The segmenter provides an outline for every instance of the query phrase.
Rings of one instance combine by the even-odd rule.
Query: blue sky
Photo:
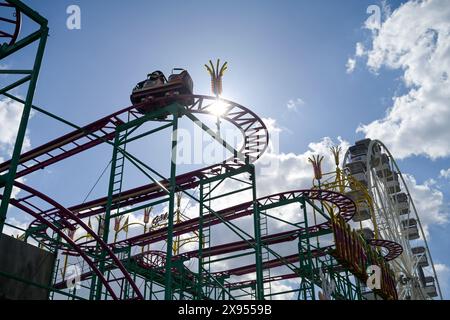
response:
[[[364,133],[355,131],[360,126],[385,117],[393,103],[393,97],[407,94],[410,89],[402,80],[405,68],[382,65],[374,73],[366,64],[367,57],[358,57],[356,67],[351,73],[347,73],[346,62],[354,56],[356,42],[370,47],[374,38],[371,30],[362,27],[368,16],[366,9],[374,3],[382,7],[382,2],[361,0],[331,1],[204,1],[200,0],[176,1],[61,0],[57,1],[24,1],[49,20],[50,34],[34,103],[77,124],[85,124],[129,105],[130,89],[149,72],[158,69],[168,73],[174,66],[188,69],[194,80],[196,93],[209,94],[209,78],[202,65],[210,59],[220,58],[229,62],[229,70],[224,79],[224,96],[250,108],[262,117],[276,119],[277,126],[283,129],[280,141],[280,152],[302,154],[308,150],[310,143],[329,137],[335,140],[340,137],[351,143],[364,137]],[[417,184],[442,193],[443,198],[437,209],[442,216],[448,212],[450,192],[448,179],[439,178],[440,171],[450,167],[448,154],[432,160],[433,154],[422,153],[421,155],[406,155],[398,162],[403,172],[414,175]],[[30,176],[27,181],[51,194],[58,195],[62,203],[72,204],[83,198],[80,194],[68,194],[55,186],[64,179],[70,179],[73,190],[83,185],[83,194],[88,191],[85,183],[74,176],[74,171],[66,168],[77,168],[77,160],[69,160],[64,166],[56,165],[43,180],[40,175]],[[36,113],[29,127],[31,146],[37,146],[70,130]],[[448,224],[430,224],[431,246],[435,262],[450,266]],[[89,161],[81,167],[86,177],[95,176],[103,169],[110,154],[109,148],[102,148],[81,158]],[[66,25],[66,8],[73,3],[81,7],[82,30],[67,30]],[[289,101],[303,100],[295,112],[286,107]],[[393,12],[407,1],[387,1]],[[450,286],[446,285],[446,298],[450,297],[449,292]]]

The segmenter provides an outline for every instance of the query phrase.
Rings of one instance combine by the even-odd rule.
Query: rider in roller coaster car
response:
[[[174,102],[177,102],[184,106],[192,105],[194,99],[190,97],[186,98],[180,98],[181,95],[193,95],[193,83],[192,79],[187,71],[183,69],[175,68],[172,72],[168,80],[161,71],[155,71],[147,75],[147,79],[138,83],[133,90],[130,98],[133,105],[149,102],[137,108],[139,112],[144,114],[146,113],[168,105]],[[167,114],[162,116],[162,118],[166,118]],[[180,73],[174,73],[174,71],[178,71]]]

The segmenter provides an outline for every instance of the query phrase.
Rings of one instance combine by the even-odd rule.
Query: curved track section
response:
[[[0,40],[0,45],[5,43],[9,46],[13,45],[16,42],[20,32],[21,26],[21,14],[18,8],[11,4],[7,2],[2,1],[0,4],[0,10],[2,10],[0,17],[0,23],[3,25],[0,29],[0,39],[3,38],[7,40],[2,43]]]
[[[337,210],[337,214],[343,217],[346,222],[350,220],[356,213],[356,205],[350,198],[340,193],[334,191],[309,189],[307,190],[300,190],[288,192],[285,192],[258,199],[259,204],[263,206],[276,203],[285,200],[290,200],[298,198],[304,198],[315,201],[323,202],[333,205]],[[308,227],[307,232],[317,232],[323,230],[327,230],[331,228],[331,223],[328,221]]]
[[[166,253],[162,251],[156,250],[152,250],[140,254],[133,257],[132,259],[136,261],[141,267],[149,269],[154,268],[159,268],[163,269],[165,265],[166,261]],[[176,255],[173,259],[173,261],[177,259]]]
[[[258,205],[263,206],[276,203],[285,200],[292,200],[304,198],[311,200],[326,202],[335,207],[338,214],[343,217],[345,221],[349,221],[356,213],[356,207],[353,201],[346,196],[333,191],[319,190],[297,190],[295,191],[285,192],[261,198],[257,200]],[[133,246],[142,246],[161,241],[166,238],[167,228],[162,228],[157,230],[148,232],[144,234],[119,241],[109,245],[115,249],[118,249]],[[215,212],[223,219],[229,221],[253,214],[253,202],[249,201],[244,203]],[[174,225],[173,230],[173,236],[179,236],[199,229],[199,218],[195,218]],[[302,232],[314,233],[323,230],[327,230],[331,228],[330,221],[310,226],[306,229],[300,227],[296,232],[288,231],[284,235],[295,238]],[[220,224],[221,220],[214,214],[208,214],[203,217],[203,226],[207,227]],[[244,241],[227,245],[222,249],[231,250],[242,250],[248,248],[248,242]],[[51,246],[53,240],[46,236],[42,237],[42,233],[38,233],[33,235],[36,240]],[[84,249],[90,251],[94,249],[91,243],[80,244]],[[40,224],[35,224],[34,227],[38,228]],[[80,214],[78,218],[84,218]]]
[[[386,261],[391,261],[395,259],[400,256],[403,252],[403,247],[399,244],[393,241],[386,240],[380,239],[372,239],[368,241],[368,244],[377,247],[381,247],[385,249],[387,251],[383,256]]]
[[[257,200],[258,205],[263,206],[263,205],[274,204],[280,201],[307,198],[311,200],[323,201],[335,206],[338,213],[343,217],[345,221],[349,221],[356,212],[356,207],[353,201],[349,198],[339,193],[333,191],[319,190],[296,190],[277,194],[261,198]],[[331,228],[331,222],[327,222],[304,228],[283,232],[262,237],[261,241],[266,245],[271,245],[296,240],[301,233],[309,232],[315,232]],[[161,229],[120,241],[110,245],[112,248],[117,249],[136,246],[143,246],[158,242],[166,239],[167,232],[167,228],[161,228]],[[253,240],[249,239],[203,249],[203,257],[218,255],[250,249]],[[228,221],[253,214],[253,202],[249,201],[217,212],[222,218]],[[150,259],[145,262],[145,253],[138,254],[133,257],[139,264],[143,268],[147,267],[150,268],[161,267],[165,265],[165,252],[151,250],[150,252]],[[199,217],[173,225],[174,229],[173,233],[174,237],[191,232],[198,229],[199,221]],[[203,223],[204,227],[220,224],[221,220],[213,214],[204,215]],[[173,257],[174,260],[181,258],[189,260],[198,256],[198,251],[195,250]],[[49,237],[42,237],[38,234],[35,235],[37,241],[50,245],[54,245]],[[80,246],[85,253],[94,250],[92,244],[88,242]],[[280,259],[275,259],[266,266],[272,268],[279,266],[282,263]],[[82,279],[86,279],[93,275],[91,271],[80,276]],[[288,256],[289,261],[298,261],[299,255]],[[60,288],[64,288],[64,283],[60,283],[55,287]],[[241,267],[246,270],[250,268],[249,267]]]
[[[333,205],[337,208],[339,214],[343,217],[345,221],[349,221],[356,212],[356,207],[353,201],[344,195],[332,191],[318,190],[297,190],[264,197],[257,200],[258,205],[262,206],[279,202],[283,200],[291,200],[303,198],[327,202]],[[166,227],[158,230],[150,232],[115,243],[114,246],[119,247],[134,245],[142,246],[163,240],[167,231]],[[241,204],[218,211],[217,215],[228,221],[242,217],[253,213],[253,202],[249,201]],[[198,230],[199,218],[196,218],[174,225],[174,236],[176,236]],[[292,235],[292,230],[285,233],[295,237],[302,232],[316,232],[322,230],[326,230],[331,228],[331,222],[325,222],[320,224],[309,226],[307,230],[301,228],[296,231],[297,235]],[[215,214],[209,214],[204,216],[202,224],[206,227],[221,223],[221,221]],[[239,244],[244,244],[243,249],[248,248],[248,242],[244,241],[228,245],[234,250],[238,250]]]
[[[46,233],[48,228],[57,234],[67,242],[71,249],[81,256],[92,269],[95,274],[100,278],[103,284],[114,300],[119,299],[110,284],[111,281],[106,280],[104,276],[97,267],[95,263],[82,248],[63,232],[65,228],[74,230],[75,226],[79,226],[88,234],[93,238],[92,244],[99,247],[107,253],[107,257],[113,262],[117,269],[122,273],[122,277],[125,278],[133,290],[136,298],[143,299],[142,295],[131,277],[119,259],[115,255],[107,244],[78,217],[73,213],[56,202],[38,191],[16,181],[14,186],[28,193],[28,195],[19,199],[11,199],[11,204],[34,217],[39,224],[47,228],[41,228],[39,234]],[[43,202],[47,205],[45,209],[39,209],[43,206]]]
[[[21,155],[16,178],[22,177],[80,153],[103,143],[110,143],[114,138],[117,127],[127,122],[128,116],[133,120],[138,119],[144,116],[139,110],[146,108],[152,108],[156,105],[173,102],[173,98],[162,98],[150,102],[146,102],[126,108],[101,119],[27,152]],[[251,163],[257,160],[267,148],[269,136],[266,126],[258,116],[248,109],[236,103],[224,100],[228,104],[227,111],[220,117],[234,125],[243,133],[243,144],[239,151],[246,156]],[[177,99],[193,99],[193,103],[185,108],[187,113],[198,114],[210,114],[209,109],[217,99],[214,97],[194,95],[190,96],[181,96]],[[239,158],[233,157],[220,164],[214,165],[200,170],[205,174],[213,174],[218,170],[222,170],[222,163],[231,166],[242,163]],[[10,160],[0,164],[0,174],[4,173],[9,169]]]

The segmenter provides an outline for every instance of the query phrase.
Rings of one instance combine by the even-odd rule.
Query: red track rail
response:
[[[262,206],[275,203],[286,200],[293,200],[302,198],[306,198],[312,200],[328,202],[337,209],[337,214],[341,215],[345,221],[349,221],[356,212],[356,207],[353,201],[347,197],[337,192],[324,190],[297,190],[264,197],[257,200],[258,204]],[[116,249],[124,247],[135,246],[142,246],[164,240],[167,236],[167,228],[161,228],[161,229],[147,232],[147,233],[117,242],[110,246]],[[231,207],[216,212],[218,216],[228,221],[253,214],[253,202],[249,201],[244,203]],[[199,218],[194,218],[174,225],[173,235],[177,236],[198,230],[199,226]],[[330,229],[332,225],[328,222],[310,226],[307,230],[301,229],[297,232],[307,232],[311,233]],[[203,223],[204,227],[220,224],[221,220],[215,214],[209,214],[204,216]],[[50,239],[39,234],[36,234],[32,236],[37,240],[51,246]],[[230,244],[228,248],[222,248],[229,251],[232,245],[236,248],[248,245],[246,241]],[[94,250],[91,243],[80,244],[86,250]],[[31,226],[35,228],[39,229],[40,225],[40,221],[34,221]],[[78,214],[78,218],[85,218],[91,214]],[[291,231],[285,233],[293,236]],[[121,196],[126,199],[125,193]]]
[[[399,244],[393,241],[380,239],[372,239],[367,242],[371,245],[384,248],[388,251],[383,257],[386,261],[390,261],[395,259],[403,253],[403,247]]]
[[[0,30],[0,38],[4,38],[9,39],[9,42],[7,42],[8,46],[12,45],[16,42],[20,32],[22,19],[21,21],[21,14],[19,10],[13,5],[9,3],[5,2],[1,1],[3,2],[0,2],[0,7],[7,7],[11,8],[11,16],[14,18],[2,16],[0,18],[0,22],[6,23],[10,25],[14,28],[13,32],[11,33],[5,30]]]
[[[114,300],[119,299],[110,285],[110,281],[106,280],[103,275],[97,267],[95,262],[87,255],[85,251],[68,236],[64,232],[64,228],[73,229],[75,225],[79,226],[88,234],[93,238],[93,245],[99,247],[106,252],[108,258],[122,274],[122,278],[126,279],[133,290],[137,299],[144,299],[135,283],[121,262],[116,256],[108,245],[76,215],[56,202],[40,192],[21,183],[15,181],[15,187],[19,188],[23,191],[28,193],[28,195],[19,199],[11,199],[11,204],[34,217],[41,224],[52,230],[64,239],[74,251],[82,257],[100,279]],[[39,209],[45,204],[52,209]],[[42,232],[46,232],[45,228]]]
[[[351,219],[356,211],[356,207],[353,201],[347,197],[334,191],[318,190],[296,190],[298,191],[285,192],[258,199],[258,204],[263,205],[274,204],[281,201],[299,199],[306,197],[311,200],[316,200],[328,202],[337,208],[339,214],[347,221]],[[328,222],[311,226],[307,229],[303,228],[266,236],[261,239],[265,244],[270,245],[294,240],[301,234],[305,232],[316,232],[329,229],[332,225]],[[116,248],[135,246],[143,246],[160,241],[165,240],[167,236],[167,228],[163,228],[158,230],[117,242],[109,246]],[[245,250],[251,248],[252,240],[235,242],[204,249],[203,256],[209,256],[218,255]],[[253,212],[253,202],[250,201],[242,204],[218,211],[217,214],[228,221],[252,214]],[[174,225],[174,236],[185,234],[198,229],[199,218],[196,218]],[[213,214],[204,216],[204,226],[209,226],[221,223],[221,220]],[[96,249],[91,242],[78,245],[85,253]],[[184,253],[179,256],[189,259],[198,256],[197,250]],[[51,246],[47,237],[43,237],[38,234],[33,235],[39,241]],[[87,273],[82,275],[82,279],[88,278],[92,273]],[[133,258],[143,255],[139,254]],[[275,267],[276,262],[272,261]],[[58,284],[60,287],[64,284]]]
[[[101,144],[110,141],[114,138],[117,127],[123,124],[127,121],[129,114],[132,119],[137,119],[145,116],[136,109],[151,109],[155,104],[160,105],[170,98],[162,98],[151,102],[147,102],[134,106],[128,107],[54,140],[39,147],[22,154],[19,161],[19,167],[16,177],[19,178],[63,160]],[[224,100],[229,106],[228,111],[221,117],[236,126],[242,133],[245,141],[239,151],[249,159],[251,163],[257,160],[264,152],[268,145],[268,132],[266,126],[258,116],[248,109],[240,105],[230,101]],[[217,98],[198,95],[191,96],[180,96],[179,99],[184,100],[194,100],[193,104],[186,107],[186,112],[194,114],[210,114],[208,108]],[[9,169],[10,160],[0,164],[0,174],[4,173]],[[223,163],[238,163],[241,161],[234,156]],[[217,166],[213,166],[208,168],[213,171]]]

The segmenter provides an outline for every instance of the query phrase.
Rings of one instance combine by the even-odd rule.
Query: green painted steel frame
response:
[[[29,82],[26,97],[14,147],[12,154],[10,166],[8,171],[0,180],[0,187],[4,187],[3,195],[0,206],[0,233],[2,233],[7,214],[10,199],[17,170],[19,160],[22,150],[29,119],[36,87],[43,58],[49,30],[48,27],[48,21],[33,10],[18,0],[5,0],[11,4],[18,8],[20,12],[28,17],[39,25],[39,30],[23,38],[10,46],[2,46],[0,49],[0,60],[1,60],[29,46],[38,41],[38,45],[32,70],[3,70],[3,74],[27,74],[24,78],[5,87],[0,90],[0,94],[4,94],[18,86]]]
[[[196,117],[186,112],[185,108],[177,103],[173,103],[165,107],[161,107],[139,118],[120,125],[117,129],[114,141],[108,192],[108,199],[104,217],[103,240],[107,243],[109,236],[109,226],[112,218],[136,211],[145,207],[149,204],[122,211],[116,208],[117,214],[112,214],[114,190],[114,185],[117,181],[116,164],[118,155],[122,154],[126,159],[155,183],[160,183],[157,179],[147,173],[148,170],[159,178],[166,180],[166,178],[155,170],[135,157],[125,150],[126,144],[148,136],[165,129],[172,128],[172,151],[170,167],[169,188],[162,187],[168,195],[163,199],[154,201],[150,204],[160,204],[168,202],[169,210],[167,233],[167,245],[164,278],[164,299],[169,300],[174,299],[174,292],[180,292],[180,297],[184,297],[183,282],[177,281],[174,288],[173,276],[171,271],[174,265],[172,258],[175,194],[178,190],[175,181],[177,170],[176,159],[178,138],[177,133],[179,117],[185,115],[214,139],[239,158],[246,159],[236,150]],[[256,192],[255,169],[253,165],[248,164],[248,158],[246,163],[240,168],[210,178],[206,178],[201,181],[201,185],[216,182],[221,183],[225,180],[247,172],[250,176],[247,187],[241,190],[237,190],[214,198],[215,199],[251,189],[253,200],[256,204]],[[225,298],[226,294],[232,298],[231,293],[224,286],[224,279],[215,277],[210,274],[196,282],[197,299],[208,298],[200,289],[204,286],[212,286],[221,288],[219,293],[215,292],[214,296]],[[255,250],[255,257],[258,267],[258,281],[260,290],[256,298],[263,299],[262,272],[260,246],[259,215],[256,209],[254,215],[254,223],[255,241],[258,245],[254,246]],[[167,115],[172,118],[166,124],[130,138],[135,131],[145,123],[151,121],[161,121],[161,115]],[[103,292],[101,282],[93,275],[91,293],[91,298],[101,299]],[[218,215],[202,201],[202,187],[200,187],[200,199],[196,198],[186,191],[180,190],[201,205],[200,207],[212,213]],[[106,272],[104,253],[99,252],[99,270]],[[199,230],[200,238],[203,232],[201,226]],[[232,228],[235,233],[240,228]],[[200,226],[202,223],[202,215],[200,215]],[[241,234],[242,239],[246,238]],[[200,270],[201,275],[204,270]]]
[[[325,256],[326,258],[313,257],[311,253],[315,250],[320,250],[320,247],[311,244],[310,239],[332,233],[332,230],[324,230],[317,232],[308,232],[308,218],[306,206],[310,206],[321,215],[328,219],[323,206],[319,207],[311,200],[303,197],[298,198],[286,199],[265,205],[259,208],[263,215],[294,227],[304,228],[306,232],[301,233],[298,238],[299,269],[294,266],[294,272],[298,274],[302,281],[299,288],[291,292],[298,292],[298,298],[302,300],[315,300],[317,297],[315,287],[321,287],[321,281],[318,274],[319,269],[326,270],[335,283],[338,290],[331,295],[336,299],[358,300],[362,299],[360,286],[357,279],[351,280],[352,275],[347,270],[344,276],[333,270],[339,266],[336,260],[330,256]],[[296,224],[268,214],[266,210],[272,209],[288,205],[295,203],[299,203],[303,214],[303,221]],[[265,243],[260,244],[275,256],[275,252],[267,247]],[[279,292],[280,293],[269,294],[272,296],[283,294]],[[284,265],[288,266],[289,262]]]
[[[198,258],[197,289],[197,297],[201,297],[208,294],[204,289],[212,281],[204,281],[204,273],[210,271],[202,267],[206,264],[210,265],[215,262],[231,259],[245,255],[250,255],[254,253],[240,254],[221,259],[213,260],[209,260],[203,263],[203,253],[204,223],[203,219],[205,210],[211,213],[221,220],[223,224],[227,226],[232,231],[241,239],[249,242],[254,251],[256,268],[256,300],[264,300],[262,266],[260,221],[258,205],[256,195],[256,189],[255,168],[252,164],[247,164],[238,169],[227,172],[211,178],[202,179],[200,183],[199,224],[198,234],[199,234]],[[253,210],[253,218],[254,236],[252,237],[245,232],[230,221],[226,221],[222,218],[208,205],[204,203],[249,190],[252,192]],[[222,194],[216,196],[212,196],[212,190],[205,194],[205,187],[214,182],[220,184],[227,179],[233,178],[244,173],[250,174],[249,181],[245,181],[247,186]],[[226,292],[229,298],[235,298],[230,291],[225,289],[223,282],[219,282],[223,290],[221,295],[224,300]],[[206,274],[214,281],[222,281],[225,279],[216,279],[211,275]],[[250,243],[252,239],[255,243]]]

